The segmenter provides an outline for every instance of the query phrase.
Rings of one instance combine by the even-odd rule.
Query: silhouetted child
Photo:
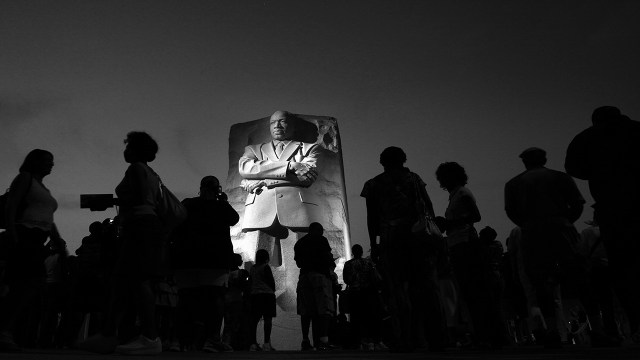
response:
[[[482,324],[473,324],[477,327],[480,328],[483,334],[478,337],[487,341],[489,346],[493,348],[499,348],[507,343],[507,334],[502,312],[502,299],[504,287],[504,282],[500,271],[503,253],[503,246],[497,239],[497,232],[492,228],[487,226],[479,232],[479,238],[477,244],[475,244],[477,255],[480,261],[480,267],[476,270],[482,273],[480,278],[482,283],[477,288],[481,291],[476,295],[485,310],[481,319],[484,320]]]
[[[246,337],[242,331],[244,322],[243,307],[243,300],[245,295],[249,290],[248,284],[249,274],[246,270],[240,268],[243,264],[242,254],[233,254],[233,260],[229,275],[228,289],[225,295],[225,308],[223,338],[224,343],[236,349],[244,349],[248,346]]]
[[[256,252],[256,264],[250,269],[251,295],[252,331],[252,344],[249,351],[276,351],[271,345],[270,337],[272,328],[272,318],[276,316],[275,282],[273,276],[269,263],[270,257],[268,251],[261,249]],[[260,318],[264,318],[264,343],[262,348],[257,344],[256,331]]]

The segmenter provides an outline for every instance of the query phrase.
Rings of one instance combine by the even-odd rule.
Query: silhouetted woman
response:
[[[55,243],[58,248],[65,253],[66,245],[60,236],[54,222],[54,213],[58,206],[57,202],[43,182],[44,177],[50,174],[54,165],[54,159],[53,154],[46,150],[34,149],[26,157],[11,185],[5,209],[6,231],[5,235],[10,245],[6,275],[10,290],[6,305],[0,311],[0,350],[18,350],[11,333],[19,316],[37,297],[45,275],[44,260],[47,255],[45,244],[48,239]]]
[[[480,221],[481,217],[474,196],[466,186],[468,178],[464,168],[456,162],[446,162],[439,165],[436,171],[436,177],[441,187],[449,193],[449,203],[445,213],[445,221],[443,221],[447,235],[447,244],[449,248],[449,255],[455,279],[469,310],[476,335],[481,337],[487,335],[481,331],[484,322],[482,316],[483,309],[477,307],[480,303],[475,299],[481,279],[479,269],[479,264],[474,253],[474,242],[477,242],[478,236],[474,224]]]
[[[123,179],[116,188],[119,204],[119,216],[121,229],[120,244],[112,275],[112,289],[110,309],[102,333],[78,345],[81,349],[101,353],[110,353],[116,351],[123,354],[134,355],[156,354],[162,352],[162,346],[155,323],[155,302],[154,283],[161,276],[162,248],[166,235],[162,228],[162,224],[156,213],[159,198],[159,177],[147,163],[155,159],[158,148],[156,141],[145,132],[129,132],[125,141],[124,160],[130,164]],[[117,347],[117,330],[125,310],[131,305],[135,305],[140,322],[141,335],[131,342]]]

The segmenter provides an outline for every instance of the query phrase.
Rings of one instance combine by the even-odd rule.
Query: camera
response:
[[[221,201],[228,201],[228,197],[225,192],[221,192],[217,194],[216,195],[216,200]]]
[[[87,208],[91,211],[104,211],[108,208],[118,205],[118,199],[112,194],[80,194],[80,208]]]

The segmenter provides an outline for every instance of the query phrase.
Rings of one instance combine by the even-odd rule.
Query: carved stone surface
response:
[[[271,263],[276,283],[276,292],[279,314],[283,310],[287,315],[274,319],[274,332],[278,327],[278,323],[287,319],[295,318],[296,307],[295,292],[299,271],[294,261],[293,246],[299,237],[306,233],[289,231],[288,236],[274,240],[260,231],[242,232],[242,226],[247,194],[240,185],[243,179],[239,172],[238,163],[244,152],[245,146],[270,142],[272,138],[269,129],[269,116],[257,120],[236,124],[231,127],[229,139],[229,168],[225,191],[231,204],[240,215],[240,222],[230,230],[235,252],[242,254],[246,268],[253,263],[256,250],[263,247],[271,254]],[[332,248],[337,267],[335,271],[341,280],[343,264],[350,256],[349,225],[341,146],[337,120],[331,117],[306,115],[296,115],[300,120],[296,125],[296,136],[292,140],[319,144],[322,149],[318,170],[318,177],[308,189],[317,197],[320,210],[316,215],[320,217],[313,220],[321,223],[325,229],[325,234]],[[295,326],[299,335],[299,324],[290,324]],[[286,334],[297,339],[298,334]],[[294,348],[300,344],[299,340]]]
[[[336,258],[343,259],[348,255],[350,247],[349,240],[348,215],[341,146],[337,120],[331,117],[304,115],[296,115],[306,123],[297,127],[296,140],[320,144],[323,150],[322,164],[317,179],[309,189],[316,194],[320,202],[322,218],[317,220],[325,227],[325,235],[329,240]],[[231,127],[229,139],[229,168],[225,191],[229,198],[229,202],[240,215],[241,221],[231,229],[232,240],[237,251],[241,252],[245,261],[252,261],[255,254],[247,253],[248,249],[243,248],[242,241],[249,233],[243,233],[241,228],[247,194],[240,186],[242,179],[238,170],[238,161],[247,145],[271,142],[271,136],[269,132],[269,116],[257,120],[236,124]]]

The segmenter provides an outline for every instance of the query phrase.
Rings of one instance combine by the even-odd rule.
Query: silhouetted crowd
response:
[[[519,155],[525,169],[504,185],[504,209],[515,226],[506,237],[506,252],[493,227],[476,228],[482,217],[463,165],[445,161],[434,171],[437,182],[449,195],[448,207],[440,217],[435,214],[424,180],[404,165],[407,159],[403,149],[389,146],[379,155],[383,172],[367,181],[360,194],[366,201],[370,256],[365,257],[361,244],[352,245],[353,258],[345,262],[340,283],[332,250],[321,223],[313,222],[293,247],[295,264],[300,269],[296,292],[302,335],[301,351],[327,351],[335,349],[404,352],[416,350],[442,351],[448,348],[495,350],[512,345],[536,345],[553,348],[582,343],[601,348],[640,343],[640,142],[640,125],[614,107],[602,106],[593,111],[591,126],[573,138],[567,149],[564,172],[546,168],[546,151],[536,147],[526,149]],[[273,318],[277,316],[276,286],[270,258],[278,255],[259,248],[250,263],[234,252],[229,229],[240,220],[215,176],[202,177],[199,196],[177,201],[148,163],[154,161],[159,145],[145,132],[130,132],[125,141],[124,159],[129,165],[117,189],[118,217],[91,224],[74,256],[69,254],[53,220],[58,204],[42,181],[53,170],[53,154],[36,148],[27,155],[8,192],[1,197],[0,238],[0,351],[17,351],[21,348],[74,348],[104,354],[150,355],[166,351],[275,351],[280,340],[271,338]],[[573,178],[588,180],[595,214],[581,234],[573,224],[583,215],[585,201]],[[263,339],[256,338],[261,321]]]

